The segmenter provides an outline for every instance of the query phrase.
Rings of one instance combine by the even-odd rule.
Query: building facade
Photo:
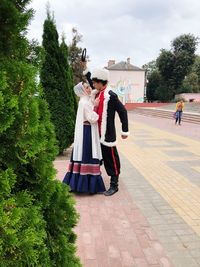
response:
[[[123,104],[128,103],[140,103],[144,102],[145,94],[145,70],[135,66],[130,63],[130,58],[128,58],[127,61],[122,61],[118,63],[115,63],[115,60],[109,60],[108,64],[109,65],[105,68],[108,69],[110,78],[109,83],[113,90],[117,93]]]

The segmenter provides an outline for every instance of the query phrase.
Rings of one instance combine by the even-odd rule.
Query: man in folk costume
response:
[[[105,168],[108,175],[111,176],[110,187],[103,195],[110,196],[114,194],[118,191],[118,182],[120,171],[120,161],[118,153],[116,146],[116,140],[115,117],[115,113],[117,112],[119,116],[121,123],[122,127],[121,136],[124,140],[129,136],[128,127],[128,122],[127,111],[123,105],[118,98],[117,94],[114,93],[111,88],[108,84],[109,79],[109,75],[108,70],[104,69],[98,69],[93,72],[91,77],[93,85],[96,90],[96,97],[99,101],[99,106],[95,109],[99,116],[98,122],[100,138],[103,159]]]

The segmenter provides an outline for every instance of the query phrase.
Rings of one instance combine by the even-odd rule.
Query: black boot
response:
[[[118,193],[118,176],[111,176],[110,188],[106,191],[104,193],[105,196],[110,196],[116,193],[117,191]]]

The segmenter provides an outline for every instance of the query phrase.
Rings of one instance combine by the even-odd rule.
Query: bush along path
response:
[[[0,31],[0,263],[1,267],[35,266],[39,267],[64,266],[73,267],[80,266],[80,262],[75,253],[75,243],[76,237],[72,229],[76,225],[78,217],[74,207],[74,201],[70,195],[67,187],[60,182],[55,180],[55,170],[52,163],[58,151],[53,127],[50,121],[50,116],[47,104],[43,97],[43,92],[37,82],[38,69],[33,62],[37,61],[37,55],[25,36],[25,31],[32,16],[33,10],[26,8],[30,1],[13,0],[15,1],[1,0],[0,7],[1,26]]]

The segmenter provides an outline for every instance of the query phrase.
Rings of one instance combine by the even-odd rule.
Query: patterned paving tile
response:
[[[161,150],[169,156],[176,157],[191,157],[191,158],[196,156],[195,154],[189,151],[185,150]]]
[[[195,164],[199,166],[200,147],[200,143],[194,140],[163,131],[143,124],[134,122],[130,127],[130,131],[134,133],[135,129],[148,130],[152,138],[140,138],[134,135],[125,142],[120,140],[119,145],[119,149],[125,159],[123,164],[126,164],[125,183],[136,202],[144,213],[147,219],[162,242],[173,260],[176,266],[182,266],[183,262],[182,258],[182,254],[186,255],[185,266],[198,266],[199,258],[195,258],[193,248],[187,245],[191,242],[199,248],[200,242],[200,188],[194,182],[197,177],[193,174],[199,171],[191,167],[195,167]],[[131,165],[127,168],[127,159]],[[148,183],[145,186],[142,180],[144,180]],[[180,150],[185,153],[182,157]],[[174,254],[174,250],[180,252]],[[192,175],[192,179],[187,178]],[[173,150],[176,153],[169,152]],[[135,177],[139,176],[139,180]]]
[[[197,168],[197,170],[196,171],[195,167],[199,167],[200,165],[200,160],[181,161],[174,161],[176,160],[167,162],[167,165],[174,170],[180,174],[185,177],[193,183],[198,186],[200,186],[200,173]]]
[[[193,266],[197,267],[198,265],[197,259],[194,256],[194,249],[200,249],[200,238],[194,231],[175,211],[163,198],[148,182],[133,165],[127,160],[128,159],[121,154],[121,158],[124,166],[123,166],[126,171],[122,175],[123,182],[126,186],[131,195],[136,203],[143,212],[154,231],[154,233],[163,245],[167,252],[167,254],[174,264],[174,266],[182,266],[181,264],[184,262],[189,263]],[[187,236],[189,240],[187,240],[185,236]],[[174,255],[174,250],[176,252]],[[193,235],[193,238],[190,236]]]
[[[133,139],[134,143],[143,148],[145,147],[148,148],[156,147],[159,148],[165,148],[165,147],[169,148],[180,147],[184,147],[184,144],[180,143],[180,142],[168,139],[161,139],[149,138],[137,139],[134,136]]]

